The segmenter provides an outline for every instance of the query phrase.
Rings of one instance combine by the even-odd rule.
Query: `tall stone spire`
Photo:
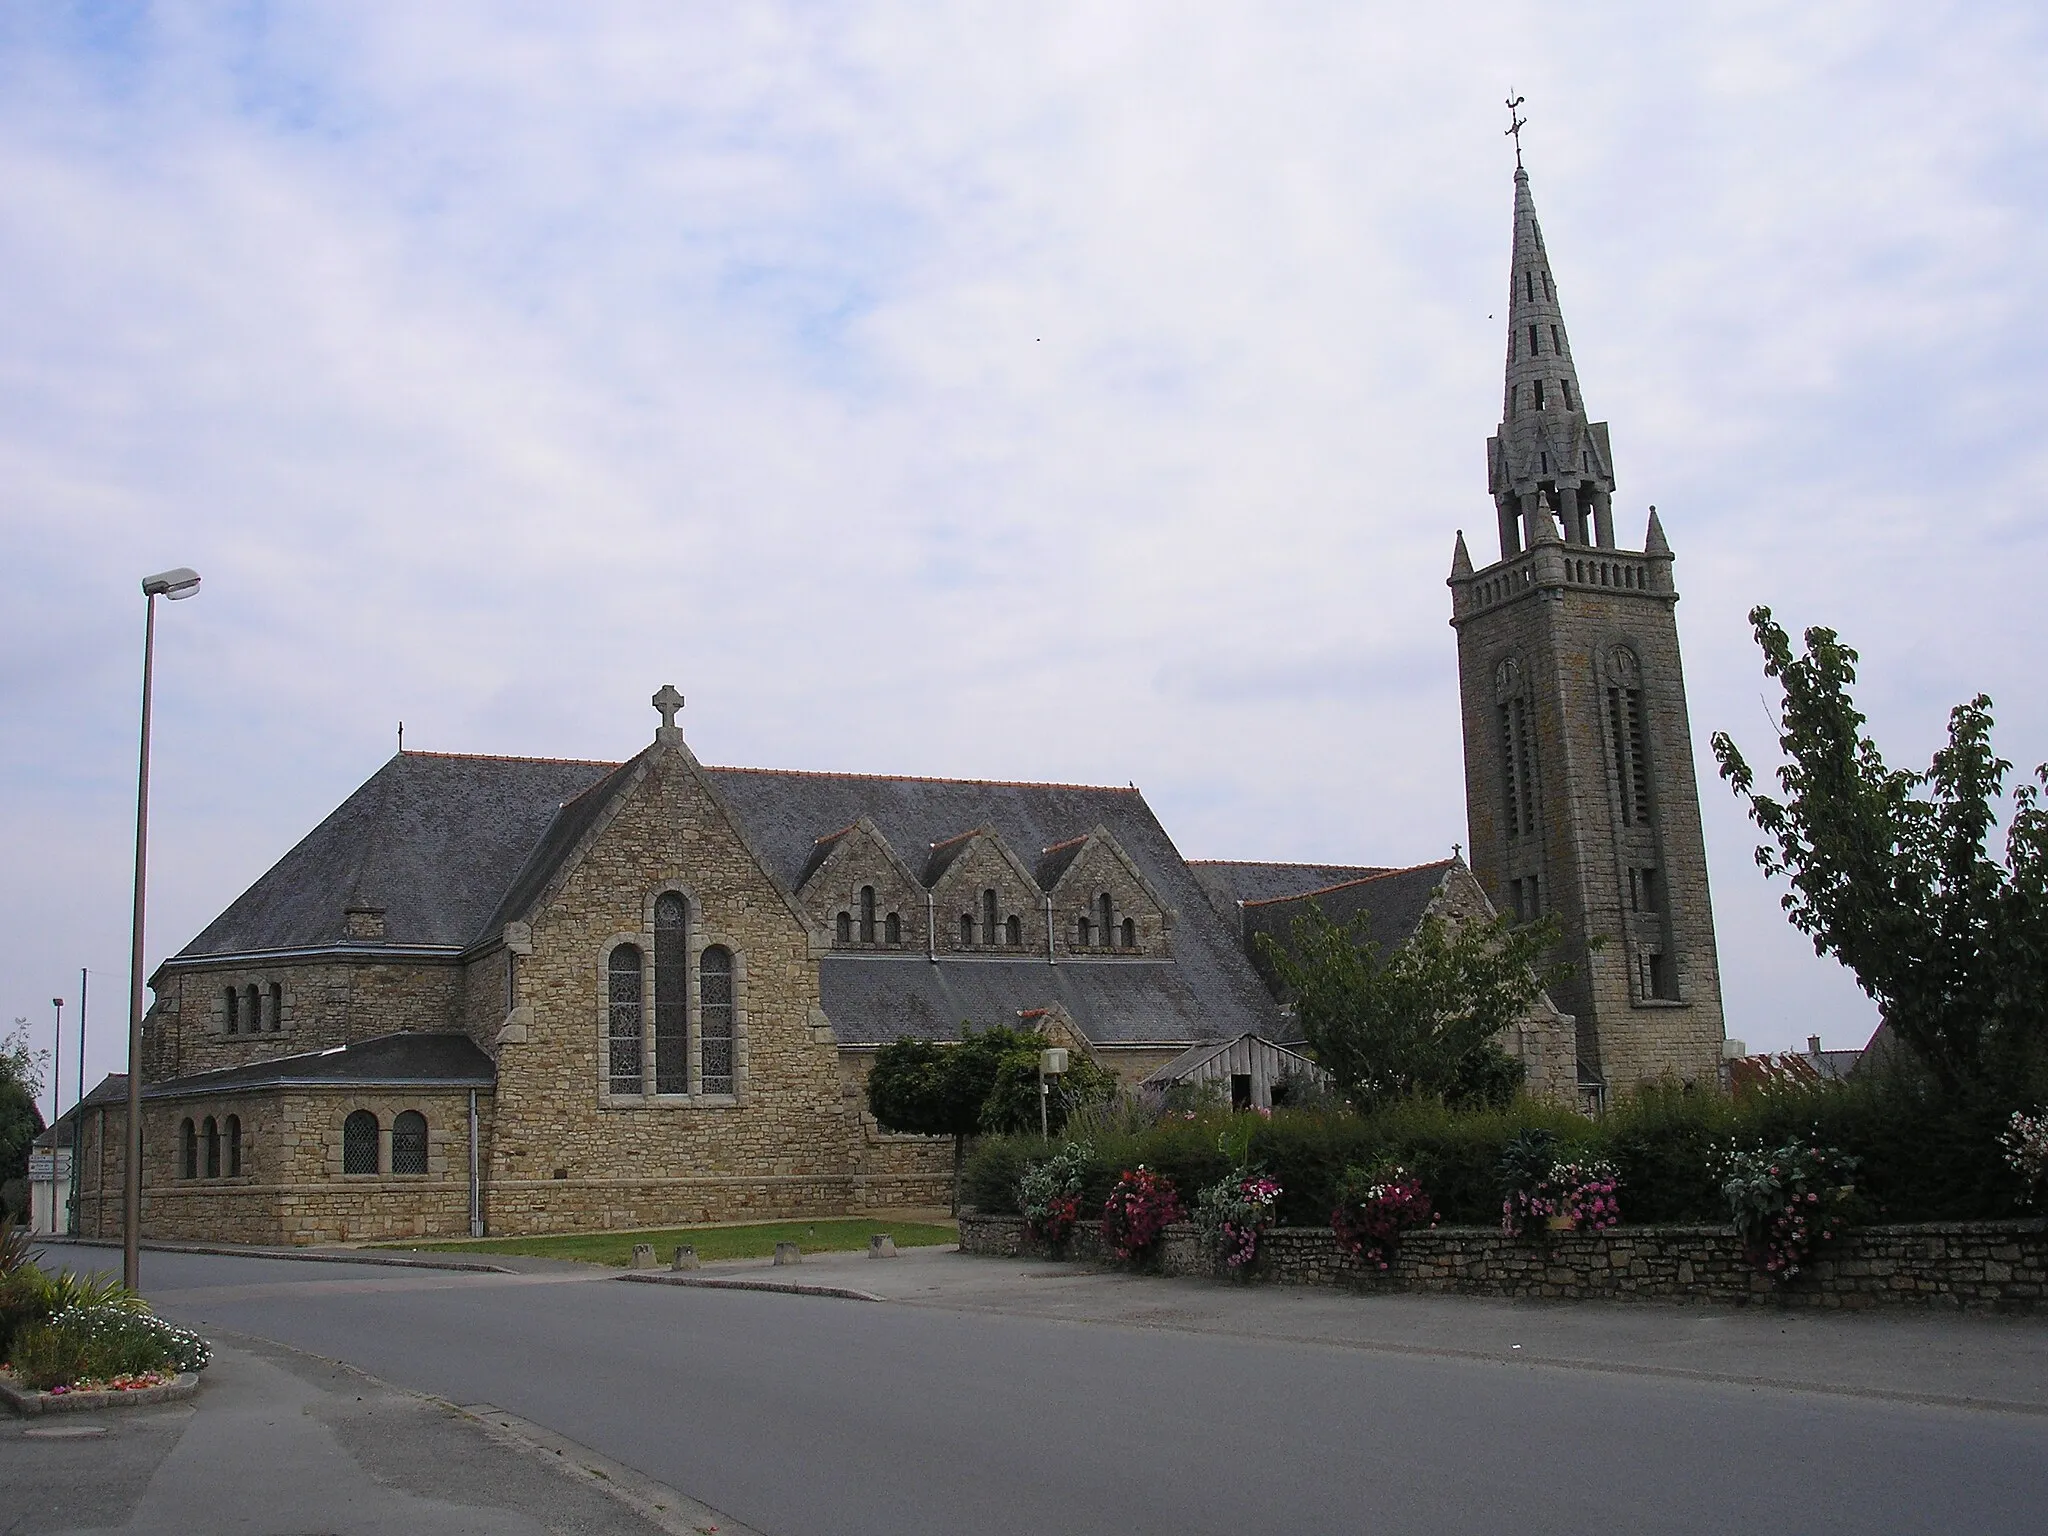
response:
[[[1514,228],[1502,425],[1489,444],[1489,481],[1498,512],[1503,559],[1534,543],[1544,523],[1558,518],[1566,544],[1614,548],[1610,500],[1614,485],[1606,422],[1589,422],[1526,170],[1518,166],[1515,175]]]

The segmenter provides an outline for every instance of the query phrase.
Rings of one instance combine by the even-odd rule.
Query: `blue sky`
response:
[[[0,623],[0,1020],[32,1018],[94,968],[92,1075],[116,1064],[124,974],[141,573],[190,563],[207,587],[162,622],[150,960],[178,947],[390,753],[398,719],[417,748],[615,758],[644,742],[652,690],[673,680],[698,754],[719,763],[1139,784],[1187,855],[1413,862],[1465,838],[1446,572],[1455,528],[1488,549],[1483,444],[1498,416],[1512,165],[1501,98],[1528,96],[1527,153],[1589,406],[1612,424],[1625,540],[1656,502],[1674,546],[1731,1032],[1758,1046],[1859,1042],[1873,1015],[1851,982],[1786,926],[1704,742],[1725,727],[1761,756],[1768,740],[1747,608],[1839,628],[1865,656],[1863,701],[1894,760],[1925,761],[1953,702],[1989,691],[2006,757],[2048,759],[2048,713],[2030,656],[2042,649],[2040,357],[2048,350],[2047,23],[2023,6],[1463,7],[590,5],[13,7],[0,21],[0,527],[12,580]]]

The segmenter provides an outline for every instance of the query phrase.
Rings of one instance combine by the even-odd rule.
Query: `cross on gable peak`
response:
[[[672,684],[665,683],[652,698],[650,703],[661,715],[661,730],[672,731],[676,729],[675,716],[685,706],[684,696],[675,689]]]

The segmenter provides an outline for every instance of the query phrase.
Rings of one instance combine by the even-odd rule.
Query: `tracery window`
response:
[[[365,1109],[352,1112],[343,1123],[343,1173],[349,1175],[375,1175],[379,1170],[379,1124],[374,1112]]]
[[[734,1092],[735,1079],[734,1052],[735,1021],[733,957],[724,946],[711,946],[701,954],[699,969],[700,993],[700,1080],[702,1093],[728,1095]]]
[[[407,1110],[394,1117],[392,1129],[391,1170],[393,1174],[423,1175],[427,1172],[428,1127],[424,1116],[418,1112]]]
[[[643,997],[642,952],[638,946],[628,943],[614,947],[607,964],[607,1059],[609,1091],[615,1094],[638,1094],[643,1091],[644,1075],[642,1052],[645,1025]]]
[[[655,1091],[664,1094],[688,1093],[688,938],[686,898],[675,892],[665,892],[656,899],[654,917]]]

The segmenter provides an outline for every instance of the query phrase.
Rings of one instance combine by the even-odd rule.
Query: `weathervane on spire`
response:
[[[1516,163],[1518,172],[1523,168],[1519,135],[1527,120],[1518,114],[1517,109],[1524,104],[1525,98],[1519,95],[1513,95],[1505,103],[1511,115],[1511,127],[1504,132],[1515,140]]]

